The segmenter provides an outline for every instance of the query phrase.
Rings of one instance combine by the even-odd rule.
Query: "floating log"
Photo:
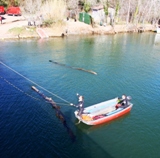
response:
[[[56,110],[56,116],[60,119],[64,126],[67,130],[67,131],[70,136],[72,141],[75,141],[75,137],[76,138],[72,131],[67,124],[64,114],[60,111],[60,107],[56,105],[56,103],[52,100],[53,99],[46,96],[34,86],[30,87],[36,92],[44,99],[49,103],[53,106],[52,107]]]
[[[60,106],[59,108],[53,100],[51,100],[53,99],[46,96],[34,86],[30,87],[36,92],[44,99],[49,103],[53,106],[52,107],[56,109],[57,111],[60,110]],[[64,120],[65,122],[65,119]]]
[[[52,60],[49,60],[49,62],[53,62],[52,63],[60,65],[66,67],[78,70],[90,73],[96,75],[97,75],[97,73],[91,70],[87,70],[82,68],[74,67],[63,64],[56,62]]]

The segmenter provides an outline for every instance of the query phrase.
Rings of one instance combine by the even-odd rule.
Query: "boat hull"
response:
[[[111,121],[124,115],[130,112],[131,111],[131,107],[129,107],[125,109],[112,115],[107,116],[101,119],[95,121],[94,120],[92,125],[97,125],[105,123]]]
[[[81,117],[77,115],[78,113],[78,111],[75,111],[75,117],[85,124],[90,125],[97,125],[109,122],[126,114],[130,112],[132,108],[133,104],[130,103],[128,107],[124,108],[119,108],[110,112],[107,113],[106,116],[101,117],[97,119],[88,120],[83,118],[84,117]],[[86,113],[85,116],[90,116],[90,114],[87,115]]]

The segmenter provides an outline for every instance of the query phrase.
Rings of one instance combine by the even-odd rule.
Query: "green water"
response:
[[[105,36],[74,36],[63,38],[57,38],[42,40],[1,41],[0,46],[0,58],[1,62],[0,67],[0,121],[0,140],[1,144],[0,151],[2,157],[44,157],[49,158],[53,157],[72,158],[98,158],[156,158],[160,157],[160,125],[160,121],[159,117],[160,111],[160,42],[157,38],[157,35],[153,33],[144,33],[140,34],[120,34]],[[76,126],[77,121],[74,116],[74,112],[75,108],[65,104],[68,102],[77,104],[76,92],[83,95],[85,99],[85,107],[125,94],[132,97],[133,108],[131,112],[125,116],[108,123],[98,126],[88,126],[81,123]],[[61,110],[65,116],[69,127],[76,139],[72,142],[70,134],[56,116],[54,110],[42,99],[37,94],[31,90],[32,84],[36,86],[48,96],[52,97],[61,106]],[[94,71],[98,74],[94,75],[86,72],[73,69],[49,62],[50,59],[66,65]],[[6,64],[8,67],[4,66],[2,63]],[[13,69],[19,73],[15,73]]]

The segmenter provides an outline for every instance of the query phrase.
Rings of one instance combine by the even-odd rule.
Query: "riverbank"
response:
[[[91,35],[96,34],[103,35],[120,33],[129,32],[138,32],[155,31],[156,27],[150,24],[134,26],[133,24],[129,24],[126,28],[126,25],[116,25],[113,27],[110,25],[104,26],[96,25],[93,27],[90,25],[86,24],[82,22],[70,20],[68,21],[64,21],[64,25],[56,25],[51,28],[48,27],[42,28],[48,36],[49,37],[60,37],[64,35],[66,36],[73,35],[86,35],[90,34]],[[15,39],[34,38],[40,38],[36,31],[36,28],[32,26],[28,27],[28,23],[26,19],[22,16],[13,16],[3,15],[4,19],[2,24],[0,24],[0,38],[1,40],[10,39]]]

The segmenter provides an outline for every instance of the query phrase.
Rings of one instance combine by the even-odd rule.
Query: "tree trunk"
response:
[[[126,21],[126,26],[128,26],[130,13],[130,1],[132,0],[129,0],[128,5],[128,11]]]

